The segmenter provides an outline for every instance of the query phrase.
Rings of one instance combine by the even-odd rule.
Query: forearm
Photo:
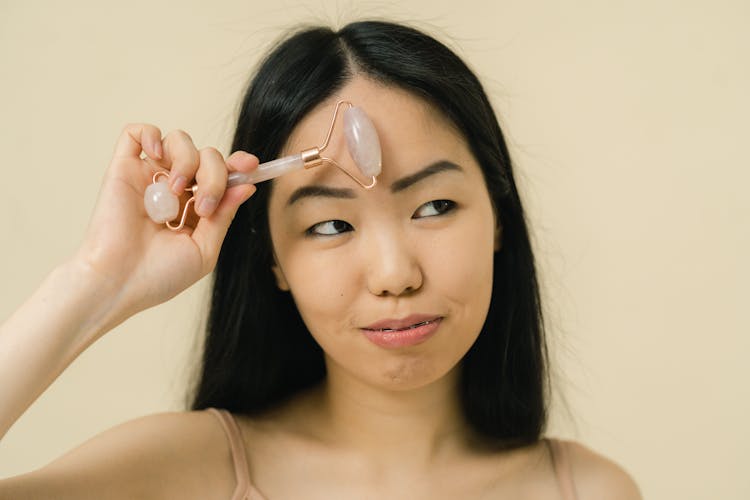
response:
[[[210,272],[216,262],[223,238],[239,206],[254,193],[254,185],[239,185],[226,190],[226,179],[229,172],[250,172],[258,166],[258,158],[245,152],[236,152],[226,161],[217,150],[208,147],[198,151],[186,133],[177,130],[161,140],[161,131],[151,124],[131,124],[124,128],[116,147],[115,154],[105,177],[87,235],[73,260],[55,269],[26,303],[0,327],[0,439],[29,406],[82,351],[102,335],[132,314],[170,299]],[[153,174],[154,163],[191,183],[195,179],[199,185],[197,192],[221,201],[212,209],[203,209],[194,230],[176,234],[146,217],[143,208],[145,189]],[[148,155],[149,161],[142,159],[143,152]]]
[[[108,330],[119,322],[116,315],[117,288],[79,262],[71,261],[53,270],[36,291],[0,328],[0,438],[36,399],[82,351]]]

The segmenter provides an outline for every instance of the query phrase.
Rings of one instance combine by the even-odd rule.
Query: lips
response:
[[[369,341],[382,348],[393,349],[405,348],[421,344],[434,335],[439,328],[443,318],[439,316],[429,315],[413,315],[402,319],[390,319],[379,321],[361,329],[362,333]]]
[[[375,331],[396,331],[405,330],[433,322],[442,318],[436,315],[414,314],[401,319],[385,319],[364,327],[361,329]]]

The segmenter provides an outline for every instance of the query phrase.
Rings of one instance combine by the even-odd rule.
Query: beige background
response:
[[[380,15],[415,22],[448,42],[477,70],[502,117],[529,212],[542,271],[558,391],[567,398],[570,416],[559,403],[553,408],[551,434],[577,439],[623,464],[637,479],[647,499],[750,499],[748,353],[750,326],[746,309],[750,254],[748,143],[750,112],[750,4],[746,1],[450,1],[423,0],[410,2],[226,1],[29,2],[0,0],[0,229],[0,320],[18,306],[54,265],[73,252],[82,235],[116,137],[126,121],[145,121],[190,132],[199,147],[214,145],[226,152],[238,97],[256,59],[284,27],[305,20],[340,24],[358,17]],[[180,408],[206,292],[204,282],[168,304],[135,317],[87,351],[16,424],[0,444],[0,477],[36,468],[103,429],[142,414]]]

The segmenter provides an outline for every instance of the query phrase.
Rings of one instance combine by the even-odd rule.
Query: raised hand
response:
[[[257,166],[258,159],[249,153],[237,152],[225,159],[215,148],[197,149],[188,134],[182,131],[171,132],[162,140],[160,130],[153,125],[133,124],[125,127],[118,141],[112,161],[105,177],[85,241],[76,256],[76,261],[89,269],[117,291],[117,302],[112,304],[118,311],[115,320],[119,321],[136,312],[169,299],[195,282],[213,269],[226,231],[239,205],[253,194],[255,186],[243,185],[226,189],[226,179],[230,171],[248,172]],[[158,169],[169,173],[169,185],[174,193],[184,193],[185,187],[197,182],[194,209],[199,218],[193,228],[174,232],[150,220],[146,213],[143,202],[144,192]]]

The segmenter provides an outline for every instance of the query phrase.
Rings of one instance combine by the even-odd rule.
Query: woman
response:
[[[87,237],[76,257],[53,272],[31,299],[3,327],[0,335],[1,421],[2,433],[78,354],[107,331],[136,312],[170,298],[215,268],[215,281],[203,362],[192,412],[144,417],[106,432],[38,471],[0,482],[0,498],[640,498],[634,482],[617,465],[577,444],[542,438],[546,417],[546,354],[533,258],[505,142],[482,87],[464,63],[442,44],[411,28],[380,22],[353,23],[336,32],[321,27],[291,35],[266,58],[245,95],[231,154],[226,160],[214,149],[197,150],[187,134],[177,131],[163,137],[154,125],[128,125],[120,138]],[[262,160],[300,151],[320,143],[339,99],[363,108],[377,127],[384,166],[374,189],[363,190],[338,168],[322,167],[288,174],[263,184],[225,188],[229,171],[250,172]],[[142,195],[156,168],[168,169],[170,186],[178,194],[195,180],[197,225],[176,234],[149,221],[142,207]],[[326,153],[349,171],[355,170],[340,133],[334,133]]]

